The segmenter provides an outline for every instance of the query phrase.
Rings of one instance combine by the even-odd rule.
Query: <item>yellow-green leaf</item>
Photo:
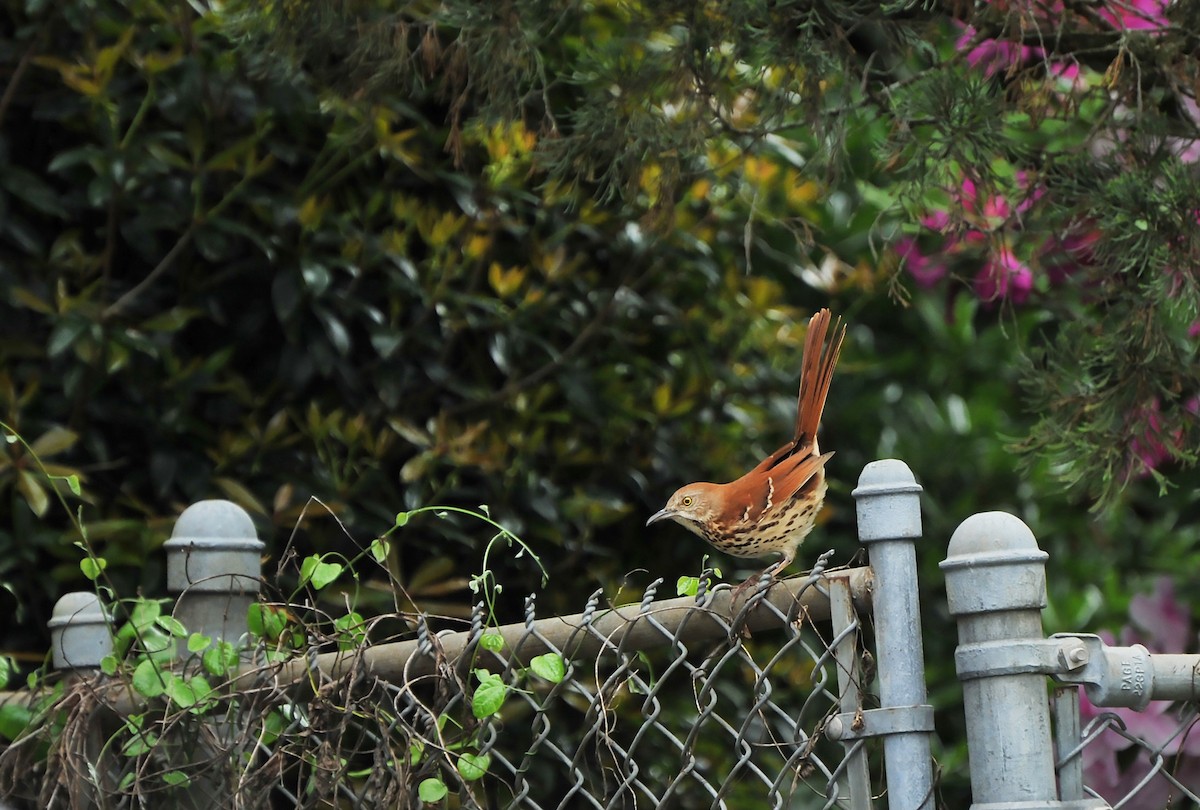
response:
[[[66,428],[56,425],[48,430],[31,443],[30,448],[33,453],[40,458],[54,455],[69,449],[78,439],[78,434]]]
[[[526,272],[524,268],[517,267],[511,268],[503,268],[498,262],[494,262],[490,265],[488,274],[489,282],[497,294],[502,297],[508,297],[515,293],[525,279]]]
[[[215,483],[229,499],[246,509],[253,512],[264,515],[269,513],[260,500],[240,483],[232,479],[224,477],[214,478]]]
[[[39,518],[46,514],[49,504],[49,498],[39,478],[28,470],[21,470],[17,482],[17,488],[24,498],[30,509]]]

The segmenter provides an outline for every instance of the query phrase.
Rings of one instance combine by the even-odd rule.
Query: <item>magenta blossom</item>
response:
[[[1115,28],[1128,31],[1137,30],[1155,30],[1167,27],[1169,23],[1166,17],[1166,10],[1170,0],[1113,0],[1097,11],[1099,16]]]
[[[1156,398],[1138,415],[1144,420],[1145,428],[1141,436],[1134,438],[1131,443],[1132,456],[1140,462],[1140,468],[1134,472],[1144,475],[1169,460],[1171,456],[1167,446],[1164,442],[1159,418],[1160,404]]]
[[[1033,274],[1029,267],[1019,260],[1008,246],[1003,246],[990,257],[976,276],[974,282],[976,292],[983,301],[992,301],[1002,298],[1008,298],[1018,304],[1025,303],[1033,287]]]
[[[1069,231],[1063,237],[1052,237],[1042,247],[1039,259],[1041,265],[1045,270],[1052,285],[1057,286],[1062,284],[1080,268],[1092,265],[1095,261],[1094,246],[1101,238],[1099,231],[1074,229]]]
[[[1129,476],[1143,476],[1172,459],[1174,455],[1173,450],[1179,448],[1183,440],[1182,430],[1178,430],[1169,436],[1163,433],[1159,416],[1161,409],[1160,401],[1156,398],[1131,418],[1135,425],[1140,418],[1144,423],[1145,427],[1141,435],[1132,439],[1130,448],[1132,455],[1139,463],[1130,466]],[[1193,415],[1200,414],[1200,398],[1194,397],[1183,404],[1184,410]]]
[[[974,68],[981,68],[986,77],[990,77],[1001,71],[1010,70],[1036,56],[1040,56],[1044,53],[1042,49],[990,38],[979,39],[977,30],[972,26],[966,25],[956,45],[959,51],[970,48],[965,57],[968,64]]]
[[[921,252],[915,239],[911,237],[903,237],[896,243],[896,251],[904,265],[913,276],[918,285],[924,288],[934,287],[947,273],[946,265],[942,262]]]

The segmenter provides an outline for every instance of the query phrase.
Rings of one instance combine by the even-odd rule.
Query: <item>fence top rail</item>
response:
[[[607,607],[599,607],[600,592],[594,593],[585,612],[533,620],[531,602],[529,620],[486,631],[503,637],[503,652],[479,656],[472,666],[491,668],[525,664],[534,657],[547,652],[559,652],[568,659],[589,658],[618,650],[641,650],[670,645],[676,639],[687,644],[725,637],[735,623],[753,632],[779,628],[796,616],[821,623],[830,619],[827,580],[835,576],[847,579],[855,610],[865,614],[871,607],[873,576],[870,567],[858,567],[817,574],[804,574],[776,582],[764,596],[752,593],[732,603],[732,589],[722,586],[708,593],[700,603],[692,596]],[[470,660],[484,628],[474,627],[468,630],[432,635],[422,630],[416,638],[351,650],[298,657],[281,664],[243,666],[233,680],[234,688],[260,686],[266,673],[276,685],[287,688],[326,679],[337,679],[356,670],[394,681],[429,675],[442,666],[454,667]],[[143,709],[146,700],[130,693],[122,684],[114,683],[106,690],[106,701],[116,712],[127,713]],[[27,690],[0,692],[0,704],[30,704],[39,694]],[[431,646],[431,637],[436,639],[436,651]]]

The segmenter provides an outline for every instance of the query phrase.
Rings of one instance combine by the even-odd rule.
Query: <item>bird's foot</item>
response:
[[[764,579],[768,580],[762,590],[764,596],[774,584],[775,580],[775,576],[774,565],[757,574],[752,576],[734,588],[731,597],[731,605],[735,604],[745,593],[750,588],[761,583]]]

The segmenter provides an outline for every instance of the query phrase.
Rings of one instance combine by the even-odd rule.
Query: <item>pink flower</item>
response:
[[[973,281],[977,295],[984,301],[993,301],[1000,298],[1008,298],[1018,304],[1023,303],[1028,298],[1033,286],[1033,274],[1029,267],[1016,258],[1008,246],[1003,246],[989,258]]]
[[[943,210],[937,210],[925,215],[921,219],[922,226],[933,231],[943,232],[949,227],[949,213]]]
[[[1191,647],[1194,640],[1190,631],[1190,613],[1176,600],[1173,582],[1169,577],[1164,576],[1157,579],[1152,593],[1135,595],[1131,601],[1129,609],[1132,627],[1127,628],[1131,637],[1138,631],[1145,634],[1139,641],[1152,651],[1164,653],[1179,653]],[[1200,754],[1200,737],[1195,751]]]
[[[955,47],[961,51],[969,48],[965,57],[968,64],[974,68],[982,68],[984,75],[990,77],[1003,70],[1010,70],[1033,57],[1041,55],[1045,52],[1041,49],[996,39],[979,39],[977,30],[972,26],[966,25]]]
[[[1077,93],[1086,90],[1088,85],[1087,79],[1077,62],[1072,61],[1066,62],[1057,60],[1049,65],[1049,74],[1055,81],[1060,91]]]
[[[1015,176],[1018,187],[1025,193],[1016,207],[1016,213],[1021,214],[1027,212],[1036,203],[1044,197],[1046,192],[1045,188],[1036,182],[1029,172],[1018,170]]]
[[[1013,212],[1013,208],[1006,197],[996,194],[988,195],[981,200],[976,184],[971,178],[964,178],[957,196],[964,211],[969,217],[977,221],[980,226],[990,231],[998,230],[1008,221]]]
[[[1167,27],[1169,23],[1166,17],[1166,10],[1170,0],[1112,0],[1099,10],[1096,14],[1115,28],[1126,30],[1153,30]]]
[[[1132,439],[1130,447],[1132,456],[1138,460],[1141,466],[1134,473],[1144,475],[1153,470],[1171,458],[1171,454],[1163,440],[1159,418],[1160,404],[1157,398],[1137,414],[1145,424],[1141,435]]]
[[[900,258],[919,286],[926,288],[934,287],[947,273],[947,269],[944,263],[922,253],[919,248],[915,239],[911,237],[903,237],[896,242],[896,251]]]
[[[1142,435],[1131,440],[1131,454],[1140,462],[1140,466],[1131,465],[1129,476],[1143,476],[1174,457],[1173,450],[1180,447],[1184,439],[1184,430],[1180,428],[1168,436],[1163,434],[1159,417],[1161,410],[1160,401],[1156,398],[1130,419],[1131,425],[1137,430],[1139,418],[1144,425]],[[1200,398],[1194,397],[1182,404],[1183,411],[1195,416],[1200,414]]]
[[[1095,260],[1093,247],[1101,238],[1099,231],[1074,229],[1068,231],[1066,235],[1049,239],[1042,247],[1040,258],[1041,265],[1045,270],[1052,285],[1058,286],[1063,283],[1081,267],[1093,264]]]

